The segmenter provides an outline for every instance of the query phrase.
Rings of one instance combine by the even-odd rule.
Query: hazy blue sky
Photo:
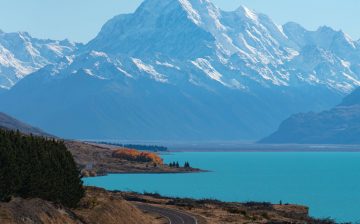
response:
[[[28,31],[35,37],[59,39],[68,38],[72,40],[86,42],[95,36],[105,22],[112,17],[118,14],[123,13],[133,12],[143,0],[37,0],[33,1],[27,0],[0,0],[0,28],[6,32],[17,31]],[[276,22],[280,24],[290,21],[298,22],[308,29],[315,29],[321,25],[328,25],[336,29],[342,29],[355,39],[360,39],[360,1],[358,0],[211,0],[224,10],[232,10],[236,8],[240,5],[244,5],[263,13],[268,14]]]

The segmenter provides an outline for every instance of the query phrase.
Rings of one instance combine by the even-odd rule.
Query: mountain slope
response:
[[[80,45],[72,43],[67,40],[60,41],[36,39],[32,37],[26,32],[10,33],[6,33],[0,30],[0,88],[4,88],[9,89],[25,76],[45,66],[45,65],[57,62],[62,57],[69,55],[77,49]]]
[[[41,72],[26,78],[8,92],[3,94],[1,107],[6,108],[6,112],[39,126],[47,131],[66,138],[78,138],[82,139],[107,138],[141,139],[150,140],[158,139],[185,140],[235,139],[240,138],[251,139],[265,133],[270,133],[280,120],[284,118],[293,111],[299,111],[303,108],[309,108],[308,103],[296,90],[286,89],[268,90],[264,93],[259,92],[255,95],[231,89],[224,88],[219,84],[216,89],[206,89],[191,85],[175,86],[147,79],[134,80],[130,78],[121,77],[115,80],[99,79],[80,69],[76,74],[64,78],[48,81]],[[312,87],[306,98],[310,98],[317,91],[322,100],[329,96]],[[314,100],[312,106],[324,106],[321,101]],[[290,108],[280,108],[285,104],[290,104]],[[11,102],[22,102],[16,105]],[[26,113],[21,112],[27,107]],[[276,103],[280,107],[273,107]],[[274,94],[277,98],[271,98]]]
[[[360,142],[359,135],[360,137],[360,90],[359,88],[344,99],[342,103],[332,109],[318,113],[295,114],[283,122],[277,131],[265,139],[261,140],[262,143],[304,143],[311,144],[315,143],[328,144],[359,144]]]
[[[74,53],[73,57],[66,57],[54,64],[49,65],[25,78],[11,89],[0,96],[2,110],[62,137],[73,138],[116,138],[156,140],[211,140],[257,139],[272,132],[281,121],[293,113],[310,110],[320,111],[338,104],[343,96],[359,86],[359,45],[342,32],[323,27],[316,31],[308,31],[293,22],[280,27],[267,16],[243,7],[231,12],[224,12],[207,0],[146,0],[134,13],[116,16],[105,24],[96,38]]]
[[[0,128],[2,128],[12,130],[18,130],[23,133],[28,134],[32,133],[30,134],[45,136],[50,136],[41,130],[37,128],[35,128],[29,125],[15,119],[5,114],[0,112]]]

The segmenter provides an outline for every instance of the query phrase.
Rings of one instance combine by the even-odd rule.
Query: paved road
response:
[[[142,204],[140,204],[136,206],[143,211],[153,213],[159,214],[161,216],[169,220],[169,224],[198,224],[197,219],[189,214],[177,210],[161,208],[153,206]]]

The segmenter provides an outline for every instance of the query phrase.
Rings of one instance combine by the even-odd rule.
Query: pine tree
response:
[[[70,152],[66,148],[63,142],[54,139],[50,140],[40,137],[28,136],[22,135],[18,130],[17,132],[0,130],[0,201],[7,201],[12,196],[19,196],[25,198],[40,198],[62,204],[71,207],[75,207],[84,194],[84,190],[82,184],[79,171]]]
[[[189,162],[185,162],[184,167],[185,168],[190,168],[190,163]]]

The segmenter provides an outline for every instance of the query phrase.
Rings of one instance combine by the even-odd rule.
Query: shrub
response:
[[[113,157],[124,159],[129,161],[144,162],[152,162],[156,165],[161,165],[163,164],[163,160],[155,153],[145,152],[140,152],[136,150],[132,149],[122,148],[121,149],[115,150],[113,153]]]
[[[40,198],[70,207],[75,207],[83,196],[84,192],[79,172],[72,156],[62,141],[54,140],[49,140],[41,137],[27,136],[23,135],[19,132],[0,130],[0,201],[7,201],[13,196],[27,198]]]

